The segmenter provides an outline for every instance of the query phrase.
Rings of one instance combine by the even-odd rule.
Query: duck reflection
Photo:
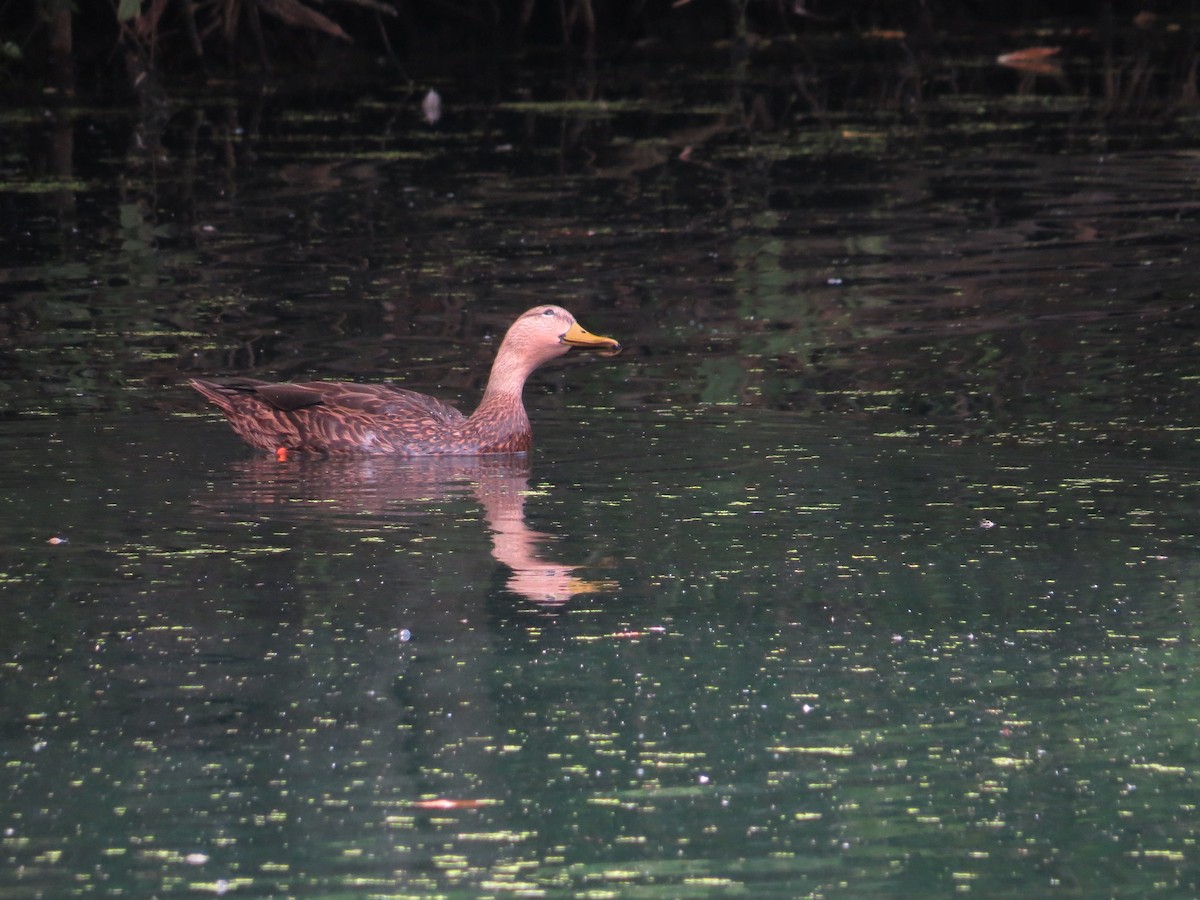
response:
[[[319,503],[337,518],[364,515],[393,515],[419,505],[447,504],[460,496],[473,496],[479,504],[492,539],[491,556],[510,570],[506,585],[509,590],[539,604],[563,604],[573,596],[609,588],[610,582],[584,578],[575,573],[582,567],[553,561],[544,555],[544,546],[556,537],[531,529],[524,518],[531,471],[528,459],[518,455],[487,455],[483,456],[398,458],[388,457],[329,457],[297,456],[282,462],[271,458],[255,458],[235,463],[232,489],[241,503],[284,505]]]

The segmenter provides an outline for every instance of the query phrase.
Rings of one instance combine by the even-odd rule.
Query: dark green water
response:
[[[932,91],[918,103],[802,104],[795,72],[764,68],[571,89],[499,80],[493,98],[443,83],[448,115],[434,127],[419,120],[419,97],[384,88],[302,104],[293,95],[199,100],[176,111],[149,159],[129,147],[129,114],[86,110],[64,125],[76,142],[70,176],[42,177],[9,146],[2,332],[0,579],[0,893],[7,897],[225,895],[270,897],[1193,896],[1197,885],[1200,533],[1196,181],[1200,134],[1188,109],[1105,109],[1080,61],[1058,79],[1030,86],[962,62],[957,90]],[[403,380],[470,406],[503,327],[528,304],[557,301],[628,348],[615,359],[574,355],[536,375],[526,392],[538,448],[528,461],[270,460],[245,449],[183,384],[192,373]],[[25,136],[54,129],[29,115]]]
[[[630,461],[565,417],[546,420],[522,515],[506,521],[503,497],[527,477],[523,470],[422,472],[388,461],[279,464],[249,459],[208,420],[117,417],[99,427],[38,422],[7,430],[4,480],[28,514],[6,526],[4,677],[7,881],[14,894],[218,889],[222,882],[250,895],[393,896],[614,892],[621,896],[933,894],[978,889],[988,896],[1059,890],[1078,895],[1189,891],[1195,803],[1195,485],[1182,470],[1117,455],[1096,461],[1055,451],[923,446],[906,439],[757,413],[632,415],[585,412],[598,432],[642,436],[652,451]],[[524,526],[544,536],[531,539],[530,598],[516,593],[494,549]],[[558,564],[575,564],[577,594],[548,603]]]

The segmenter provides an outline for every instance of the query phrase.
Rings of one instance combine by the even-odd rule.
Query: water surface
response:
[[[419,119],[419,96],[386,85],[317,102],[281,92],[184,102],[142,155],[125,111],[86,110],[55,125],[92,141],[56,179],[26,172],[2,195],[11,244],[0,323],[0,478],[8,512],[0,521],[0,743],[5,897],[95,895],[696,897],[897,896],[1187,896],[1196,892],[1196,610],[1199,518],[1194,116],[1163,104],[1117,110],[1080,59],[1046,82],[1008,79],[971,59],[956,63],[957,83],[900,103],[908,70],[874,72],[875,102],[835,97],[848,76],[753,66],[631,84],[603,72],[589,84],[499,78],[493,95],[443,82],[447,116],[433,126]],[[538,448],[528,460],[271,460],[245,448],[184,384],[190,374],[387,379],[472,405],[502,329],[528,304],[557,301],[628,348],[611,360],[574,354],[535,376],[526,392]]]

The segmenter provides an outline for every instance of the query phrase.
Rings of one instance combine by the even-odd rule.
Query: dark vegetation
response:
[[[1036,2],[986,3],[978,0],[565,0],[5,0],[0,3],[0,76],[11,94],[17,89],[74,92],[88,89],[145,91],[149,83],[190,78],[245,76],[318,69],[323,77],[354,76],[388,65],[403,72],[417,60],[472,60],[496,54],[528,53],[550,48],[586,55],[728,44],[734,54],[777,39],[792,40],[809,35],[899,33],[913,54],[932,49],[948,33],[984,35],[1030,28],[1047,20],[1079,28],[1081,34],[1104,34],[1136,26],[1148,33],[1159,31],[1192,36],[1198,11],[1193,3],[1152,4]]]

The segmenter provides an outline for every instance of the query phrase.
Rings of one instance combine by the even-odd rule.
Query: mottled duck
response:
[[[401,456],[464,455],[525,452],[532,447],[531,427],[521,397],[526,378],[539,366],[576,346],[619,351],[619,342],[584,330],[569,312],[557,306],[538,306],[523,313],[511,326],[500,344],[481,403],[470,417],[436,398],[390,385],[337,382],[272,383],[249,379],[219,381],[192,378],[191,385],[220,408],[237,434],[252,446],[284,457],[289,451],[331,454],[391,454]]]

